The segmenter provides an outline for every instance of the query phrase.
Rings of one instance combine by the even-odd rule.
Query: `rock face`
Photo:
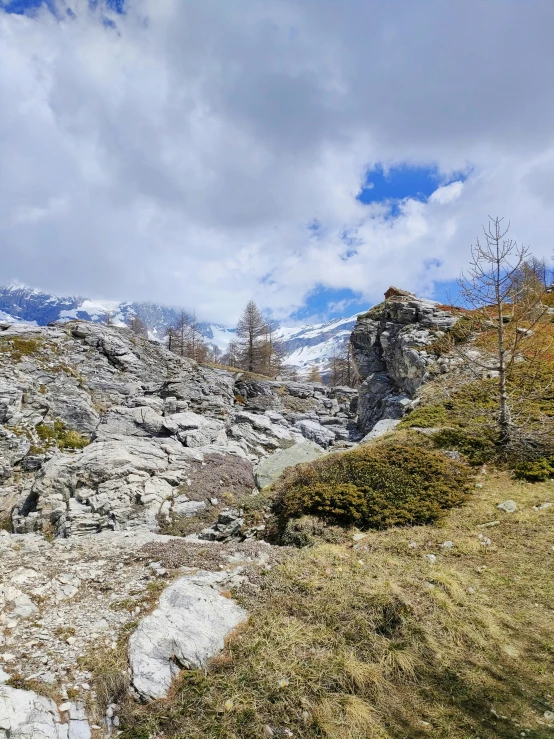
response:
[[[232,600],[220,595],[221,586],[230,582],[229,574],[204,572],[177,580],[162,593],[158,607],[153,613],[144,618],[129,640],[129,660],[133,687],[142,700],[151,700],[166,697],[173,679],[181,669],[200,668],[206,666],[207,660],[223,650],[225,638],[242,622],[247,619],[247,613]]]
[[[434,374],[438,374],[446,369],[448,360],[438,359],[427,349],[456,323],[457,317],[434,302],[420,298],[396,288],[390,288],[386,300],[366,313],[359,316],[351,338],[354,360],[362,381],[358,403],[358,427],[365,433],[369,432],[377,422],[386,419],[400,419],[413,405],[413,398],[418,388]]]
[[[221,495],[251,492],[255,485],[253,472],[262,459],[309,439],[324,448],[347,446],[360,438],[355,423],[354,390],[307,383],[249,380],[243,375],[200,365],[170,353],[160,343],[135,336],[130,330],[77,321],[43,327],[0,324],[0,521],[21,533],[44,531],[60,538],[81,536],[106,530],[157,529],[159,516],[193,516],[212,505]]]

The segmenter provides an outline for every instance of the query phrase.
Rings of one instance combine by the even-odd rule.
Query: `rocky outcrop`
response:
[[[349,388],[329,388],[320,384],[255,380],[224,370],[201,365],[170,353],[159,342],[147,340],[125,329],[77,321],[48,327],[0,324],[0,522],[10,517],[16,533],[46,531],[56,537],[81,536],[106,530],[157,529],[159,517],[193,516],[210,507],[222,494],[253,491],[255,467],[268,456],[311,439],[322,448],[346,447],[358,440],[353,403],[356,393]]]
[[[413,407],[415,394],[419,387],[432,376],[446,370],[448,366],[448,359],[438,358],[428,349],[455,324],[458,318],[433,301],[418,298],[413,294],[391,287],[386,294],[386,300],[366,313],[359,316],[351,338],[354,361],[362,380],[358,402],[358,427],[365,433],[369,432],[377,422],[386,419],[399,419]]]

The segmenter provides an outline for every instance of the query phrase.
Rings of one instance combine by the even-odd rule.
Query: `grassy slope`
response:
[[[122,709],[125,721],[124,739],[149,739],[153,737],[251,739],[263,736],[340,739],[434,737],[442,739],[486,739],[525,736],[543,738],[554,737],[554,726],[543,717],[554,708],[554,506],[537,511],[532,507],[554,499],[554,482],[532,484],[515,481],[509,472],[492,471],[477,476],[478,482],[468,503],[450,511],[439,525],[371,531],[355,544],[351,529],[340,544],[324,544],[290,553],[282,563],[260,577],[258,585],[236,595],[250,612],[249,622],[231,638],[224,653],[203,672],[184,672],[169,699],[143,708],[130,702]],[[480,381],[468,386],[454,376],[438,378],[426,387],[422,404],[404,424],[460,429],[471,438],[458,448],[478,462],[495,456],[481,440],[489,442],[495,381]],[[539,396],[525,402],[531,416],[554,413],[551,383],[546,382]],[[519,510],[510,515],[496,509],[497,504],[509,498],[516,500]],[[548,317],[539,339],[549,348],[554,329]],[[476,346],[492,350],[494,337],[487,331],[479,334]],[[540,360],[547,375],[553,374],[552,358],[546,355]],[[517,377],[512,388],[517,393],[523,378]],[[451,549],[440,546],[445,541],[453,542]],[[492,528],[481,525],[499,520]]]
[[[208,737],[249,738],[275,736],[347,738],[378,737],[515,737],[525,730],[531,737],[553,737],[542,714],[554,708],[554,535],[554,506],[537,512],[533,506],[554,498],[554,484],[516,483],[503,473],[483,475],[469,505],[450,512],[442,527],[395,528],[384,532],[370,532],[359,544],[325,545],[298,551],[263,578],[259,589],[241,596],[251,613],[249,623],[233,637],[222,657],[213,662],[207,673],[184,673],[171,699],[140,710],[134,707],[123,736],[129,739],[163,736],[185,738]],[[520,509],[512,515],[498,511],[495,506],[507,497],[516,500]],[[480,524],[495,520],[501,523],[493,528],[479,528]],[[479,534],[491,538],[490,547],[480,544]],[[448,539],[455,543],[451,550],[439,546]],[[425,554],[436,554],[436,563],[426,561]]]

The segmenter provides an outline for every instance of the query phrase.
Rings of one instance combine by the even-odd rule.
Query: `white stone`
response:
[[[91,739],[91,732],[86,717],[77,722],[70,721],[69,725],[62,723],[55,703],[50,699],[31,691],[25,691],[9,687],[4,685],[0,685],[0,738],[5,739]]]
[[[185,668],[199,668],[205,666],[207,660],[220,652],[223,648],[225,639],[234,628],[247,618],[247,613],[233,601],[224,597],[209,584],[218,578],[216,573],[210,573],[216,577],[202,579],[199,572],[194,578],[182,578],[171,584],[161,595],[158,607],[154,612],[143,619],[129,640],[129,661],[134,689],[143,699],[150,700],[166,697],[173,679],[180,670],[179,665]]]

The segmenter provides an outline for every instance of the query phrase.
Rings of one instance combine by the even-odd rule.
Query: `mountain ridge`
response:
[[[165,330],[177,320],[180,308],[145,302],[97,300],[81,296],[58,296],[22,285],[9,284],[0,287],[0,320],[7,323],[24,322],[43,326],[53,322],[76,319],[105,324],[109,320],[115,325],[125,325],[130,318],[136,316],[149,326],[150,337],[162,341]],[[317,366],[321,371],[333,356],[341,353],[348,342],[357,319],[356,315],[350,317],[333,319],[324,323],[303,325],[294,327],[279,326],[275,335],[282,345],[284,365],[306,373],[311,366]],[[235,336],[235,329],[216,323],[198,322],[198,333],[212,346],[224,353]]]

